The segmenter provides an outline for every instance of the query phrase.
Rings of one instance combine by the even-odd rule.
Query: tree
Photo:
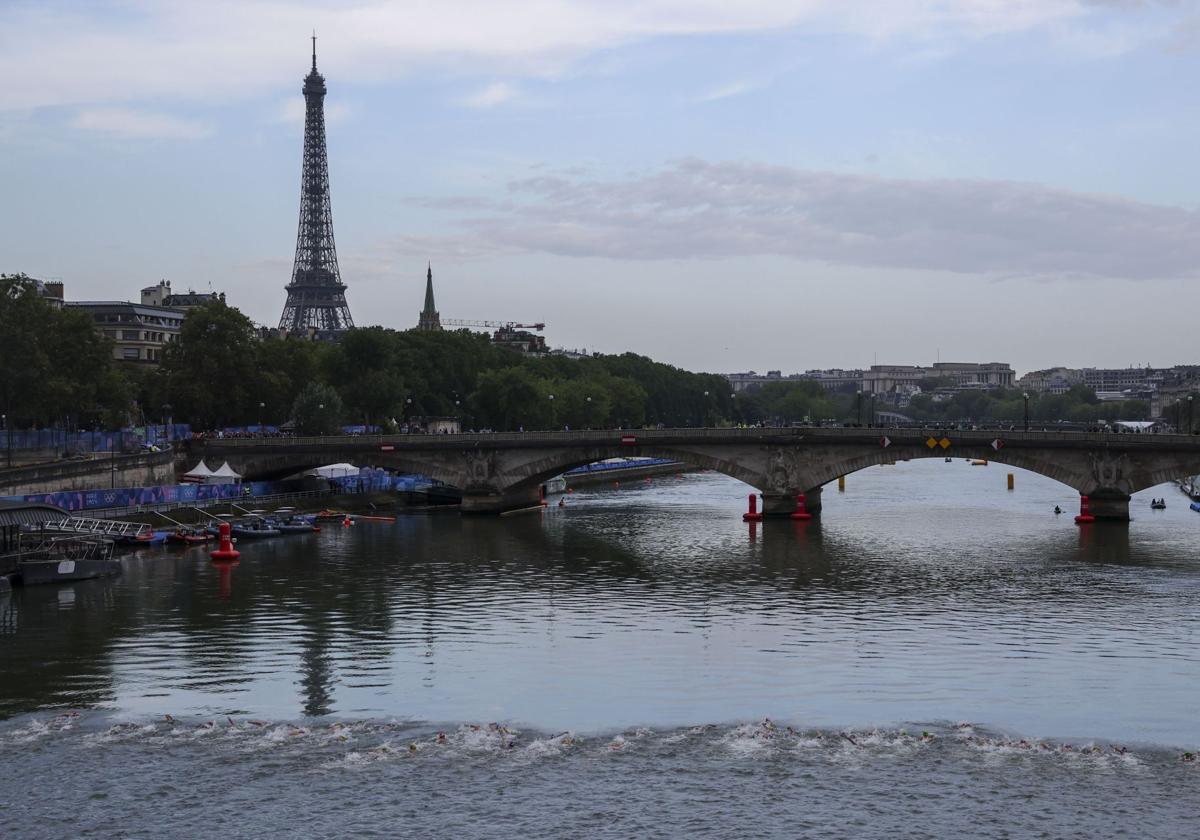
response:
[[[231,424],[256,422],[262,374],[257,363],[257,349],[252,322],[238,310],[220,301],[212,301],[189,311],[182,324],[178,340],[167,348],[162,366],[170,402],[178,414],[203,427],[214,428]]]
[[[37,283],[24,274],[0,275],[0,410],[8,416],[8,423],[14,426],[40,424],[65,426],[99,422],[106,414],[115,417],[128,413],[130,392],[112,358],[112,343],[96,331],[90,317],[82,311],[54,306],[39,294]]]
[[[342,400],[335,389],[324,383],[310,382],[300,392],[292,406],[292,415],[297,433],[304,435],[325,435],[334,434],[338,431],[344,412]]]

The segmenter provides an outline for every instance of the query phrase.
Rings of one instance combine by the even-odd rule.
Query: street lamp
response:
[[[7,413],[3,414],[0,414],[0,422],[3,422],[6,439],[7,465],[11,469],[12,463],[11,432],[8,426],[7,417]]]
[[[856,417],[858,426],[862,426],[862,397],[863,393],[861,389],[856,392]]]
[[[557,424],[554,411],[554,403],[555,395],[551,392],[548,396],[551,412],[551,428],[555,428]]]
[[[1194,396],[1190,394],[1187,396],[1188,410],[1188,433],[1193,434],[1193,402]]]
[[[1029,401],[1030,397],[1028,393],[1024,391],[1023,395],[1024,413],[1024,431],[1029,432]]]
[[[265,402],[261,400],[259,404],[258,421],[259,433],[262,434],[264,430],[263,429],[262,415],[265,408]]]

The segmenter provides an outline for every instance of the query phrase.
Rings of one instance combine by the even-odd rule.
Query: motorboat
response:
[[[51,537],[23,551],[17,562],[16,570],[23,585],[31,585],[82,580],[119,574],[121,570],[121,562],[112,556],[114,545],[112,540],[89,537],[70,536],[66,537]]]
[[[235,523],[231,529],[233,535],[239,538],[263,538],[280,536],[282,531],[277,528],[271,526],[260,519],[252,521]]]
[[[212,539],[214,535],[210,533],[207,529],[201,529],[185,527],[181,527],[173,531],[168,533],[166,537],[166,541],[171,544],[179,544],[188,545],[205,543]]]
[[[1165,500],[1153,500],[1150,505],[1151,509],[1160,510],[1166,508]]]

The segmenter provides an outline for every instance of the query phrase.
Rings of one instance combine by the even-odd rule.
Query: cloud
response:
[[[520,94],[517,88],[507,82],[494,82],[463,99],[459,102],[466,107],[484,109],[494,107],[513,100]]]
[[[526,0],[518,4],[481,0],[458,0],[452,3],[415,3],[398,0],[311,0],[289,3],[267,0],[109,0],[45,3],[38,0],[10,0],[0,5],[0,28],[6,44],[0,55],[0,77],[22,81],[0,88],[0,110],[155,100],[218,102],[263,95],[294,87],[307,62],[307,35],[312,25],[318,30],[319,65],[338,81],[379,81],[432,70],[454,75],[554,76],[583,57],[646,39],[665,36],[690,37],[797,29],[815,33],[839,33],[876,40],[960,41],[1072,22],[1084,25],[1091,16],[1142,13],[1102,7],[1080,0],[638,0]]]
[[[71,122],[72,126],[81,130],[95,132],[124,139],[198,139],[211,134],[211,128],[205,124],[168,115],[125,108],[106,107],[102,108],[89,108],[79,111]]]
[[[1137,280],[1193,276],[1200,273],[1200,214],[1184,209],[1018,182],[971,180],[905,180],[741,162],[709,162],[691,158],[657,171],[615,180],[582,180],[553,175],[520,180],[509,184],[510,200],[493,204],[491,212],[459,216],[459,233],[436,242],[429,237],[396,243],[401,250],[418,246],[422,251],[467,254],[538,252],[567,256],[646,260],[694,259],[778,255],[842,265],[954,272],[1002,278],[1110,277]]]

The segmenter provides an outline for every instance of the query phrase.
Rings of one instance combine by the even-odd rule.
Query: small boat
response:
[[[1191,510],[1195,511],[1200,512],[1200,502],[1192,502],[1189,506]]]
[[[72,537],[58,537],[44,541],[19,557],[16,568],[22,584],[27,585],[83,580],[118,574],[122,571],[120,561],[113,558],[113,542],[107,539]]]
[[[233,525],[231,529],[233,535],[240,538],[262,538],[280,536],[282,532],[278,529],[270,526],[260,520],[252,523],[238,523]]]
[[[1157,501],[1152,501],[1151,506],[1150,504],[1151,509],[1159,510],[1167,508],[1166,507],[1165,501],[1159,500],[1155,500]]]
[[[209,533],[207,529],[202,530],[194,528],[179,528],[167,534],[166,540],[168,543],[188,545],[205,543],[212,539],[213,535]]]
[[[269,527],[275,528],[285,534],[294,533],[310,533],[319,531],[321,529],[303,516],[291,516],[281,520],[266,520]]]
[[[170,532],[164,531],[153,531],[153,532],[137,535],[122,535],[114,538],[115,542],[120,545],[137,547],[151,545],[161,544],[165,542]]]
[[[950,463],[952,462],[952,458],[950,457],[946,457],[944,460],[945,463]]]
[[[971,465],[978,466],[980,465],[987,466],[989,461],[980,459],[972,459],[970,462]]]

